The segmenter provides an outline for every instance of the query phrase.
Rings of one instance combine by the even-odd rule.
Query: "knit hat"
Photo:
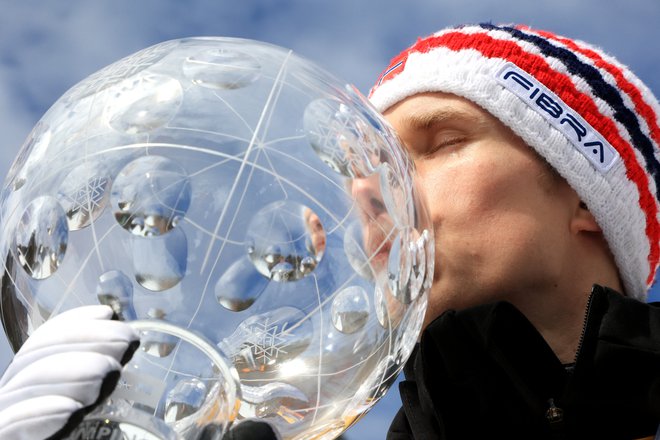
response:
[[[501,26],[483,24],[446,29],[420,40],[393,59],[370,92],[370,100],[382,112],[405,98],[419,93],[438,91],[459,95],[481,106],[509,127],[563,176],[587,205],[601,228],[613,254],[627,295],[643,301],[656,275],[660,254],[659,194],[660,188],[660,107],[654,95],[626,66],[589,44],[524,26]]]

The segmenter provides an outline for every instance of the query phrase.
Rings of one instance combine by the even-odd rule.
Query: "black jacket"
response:
[[[405,369],[406,379],[399,384],[403,406],[390,426],[388,440],[422,439],[635,439],[654,435],[660,422],[660,305],[648,304],[624,297],[609,289],[594,285],[585,319],[585,325],[574,367],[569,369],[562,365],[540,334],[516,308],[504,302],[445,313],[429,325]]]

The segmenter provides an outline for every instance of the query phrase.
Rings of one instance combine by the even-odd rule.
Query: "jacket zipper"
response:
[[[594,292],[593,288],[588,298],[587,306],[584,317],[582,329],[574,359],[574,366],[577,362],[577,360],[582,348],[586,334],[586,331],[591,309],[593,302]]]
[[[550,398],[547,402],[548,407],[545,414],[545,418],[553,429],[553,438],[558,439],[564,439],[563,410],[555,405],[554,399]],[[584,316],[582,329],[574,359],[573,365],[577,365],[577,360],[582,348],[586,335],[586,331],[591,311],[594,294],[593,288],[588,298],[587,304]]]

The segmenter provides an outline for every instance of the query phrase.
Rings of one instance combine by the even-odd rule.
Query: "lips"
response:
[[[371,255],[370,262],[375,271],[379,272],[384,269],[387,265],[387,263],[391,246],[389,243],[385,243],[380,247],[376,253]]]
[[[391,229],[389,235],[384,233],[379,224],[377,228],[375,225],[371,227],[376,231],[370,231],[369,235],[366,241],[366,250],[369,261],[375,273],[379,273],[387,268],[387,266],[390,250],[392,246],[391,238]]]

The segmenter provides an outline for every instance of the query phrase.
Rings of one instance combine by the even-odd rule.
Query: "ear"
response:
[[[600,227],[584,202],[580,201],[575,209],[574,214],[571,220],[571,230],[573,233],[590,232],[594,232],[601,233],[602,231]]]

